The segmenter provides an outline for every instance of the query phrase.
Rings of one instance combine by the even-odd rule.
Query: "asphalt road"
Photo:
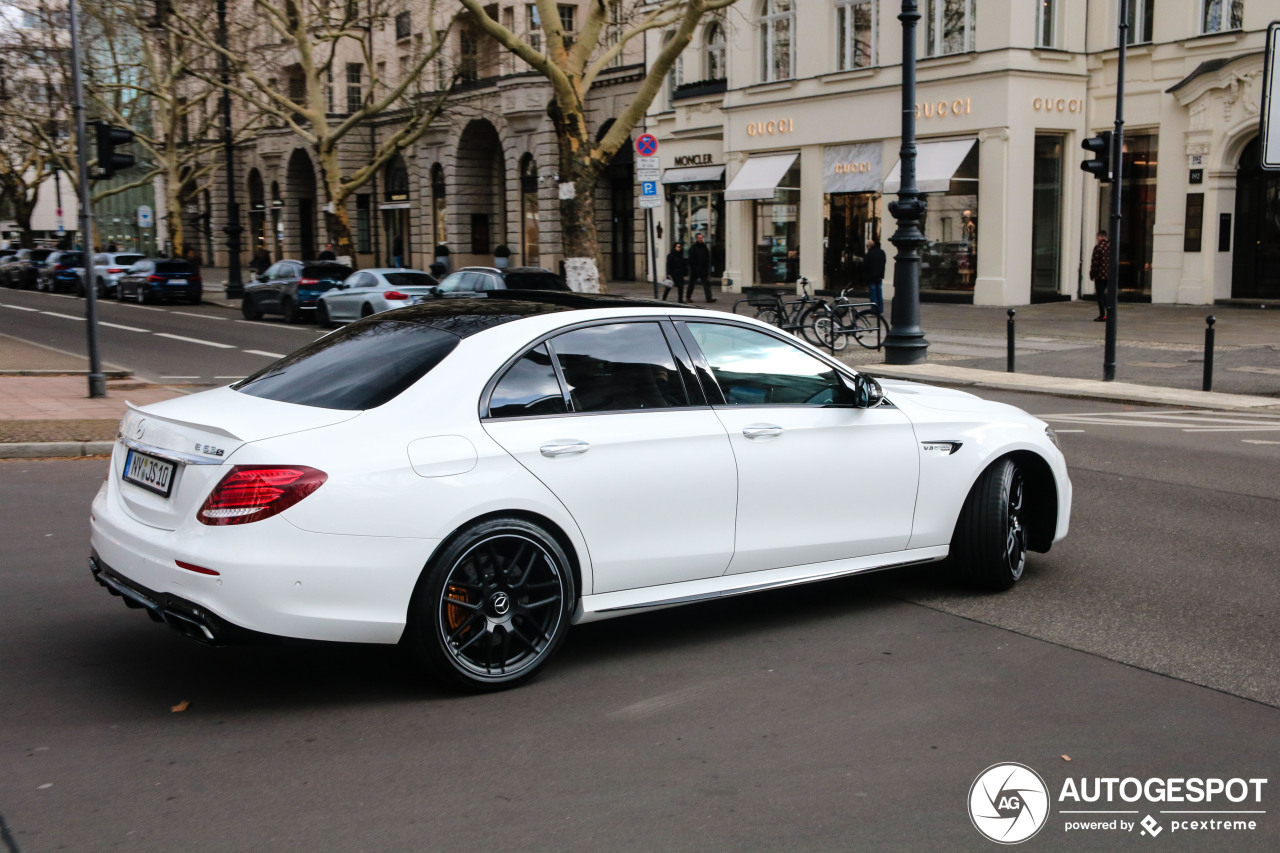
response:
[[[1037,770],[1055,796],[1068,777],[1266,777],[1255,831],[1173,831],[1165,811],[1206,806],[1120,805],[1131,822],[1152,813],[1164,827],[1156,838],[1118,830],[1067,831],[1061,802],[1027,850],[1280,850],[1274,771],[1280,762],[1280,694],[1277,689],[1276,478],[1278,424],[1220,433],[1235,416],[1192,421],[1150,410],[1033,396],[993,395],[1057,418],[1077,489],[1072,535],[1047,555],[1034,555],[1023,582],[1004,596],[970,596],[934,571],[887,573],[580,626],[546,674],[522,689],[480,698],[447,693],[411,672],[395,649],[297,643],[211,650],[171,634],[91,584],[86,566],[87,504],[105,472],[103,460],[0,463],[0,578],[0,850],[678,850],[991,850],[965,811],[970,784],[989,764],[1017,760]]]

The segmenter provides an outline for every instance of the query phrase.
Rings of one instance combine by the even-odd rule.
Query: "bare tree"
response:
[[[455,17],[453,0],[428,0],[417,7],[425,11],[424,32],[413,35],[411,61],[383,75],[375,58],[377,33],[388,24],[405,28],[408,14],[401,0],[242,0],[238,25],[240,44],[220,45],[207,17],[175,2],[166,26],[177,36],[229,59],[233,72],[230,87],[240,106],[263,115],[268,122],[287,127],[313,149],[319,166],[325,195],[327,232],[339,255],[354,255],[346,201],[390,160],[421,137],[444,106],[453,79],[429,86],[428,68],[439,56]],[[356,169],[344,172],[340,148],[345,138],[374,119],[395,116],[394,129]],[[347,65],[361,65],[362,101],[337,105],[330,104],[334,74],[347,75]],[[192,71],[201,80],[218,86],[218,78],[210,72]]]
[[[556,133],[559,151],[560,211],[567,278],[574,290],[595,291],[601,290],[601,255],[594,214],[595,189],[601,174],[649,108],[676,61],[708,14],[732,5],[736,0],[592,0],[584,4],[587,17],[576,34],[565,33],[555,0],[535,0],[546,42],[545,54],[490,15],[496,8],[478,0],[459,0],[477,26],[549,80],[554,94],[548,112]],[[633,40],[654,29],[671,30],[671,34],[648,66],[638,92],[598,142],[594,139],[586,120],[587,95],[600,73],[614,62]]]

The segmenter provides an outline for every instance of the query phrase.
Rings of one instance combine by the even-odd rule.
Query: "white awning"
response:
[[[413,203],[406,201],[401,202],[388,202],[379,204],[379,209],[384,210],[411,209]]]
[[[948,192],[953,177],[977,140],[959,140],[919,143],[917,147],[916,170],[918,191],[923,193]],[[900,191],[901,179],[901,160],[895,164],[882,189],[884,194],[895,194]]]
[[[795,153],[750,157],[733,179],[726,190],[725,200],[743,200],[772,199],[778,184],[786,174],[799,155]]]
[[[665,169],[662,178],[662,184],[706,182],[722,181],[725,168],[723,165],[704,166]]]

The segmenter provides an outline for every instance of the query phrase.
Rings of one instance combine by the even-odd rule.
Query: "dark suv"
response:
[[[186,261],[174,259],[149,259],[145,258],[134,263],[118,280],[117,298],[122,301],[135,297],[140,304],[159,300],[183,298],[191,304],[199,304],[202,298],[203,286],[202,276],[195,266]]]
[[[83,264],[83,252],[76,250],[54,252],[47,259],[46,265],[37,272],[37,289],[51,292],[68,291],[66,292],[79,291],[81,287],[81,275]]]
[[[274,264],[252,282],[246,285],[241,307],[243,316],[250,320],[260,319],[264,313],[279,313],[288,324],[301,322],[306,311],[313,318],[318,296],[343,282],[353,271],[351,267],[330,261],[309,261],[283,260]]]
[[[569,287],[560,277],[550,270],[533,267],[517,267],[505,269],[486,267],[465,267],[443,278],[437,289],[438,295],[468,295],[472,293],[507,289],[568,291]]]
[[[54,253],[54,250],[45,248],[24,248],[19,250],[3,268],[5,279],[4,284],[9,287],[28,289],[35,288],[37,284],[39,271],[44,267],[49,256]]]

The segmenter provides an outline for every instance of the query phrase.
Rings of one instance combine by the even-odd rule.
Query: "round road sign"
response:
[[[635,142],[635,150],[641,156],[647,157],[656,155],[658,148],[658,140],[652,134],[646,133],[639,136]]]

